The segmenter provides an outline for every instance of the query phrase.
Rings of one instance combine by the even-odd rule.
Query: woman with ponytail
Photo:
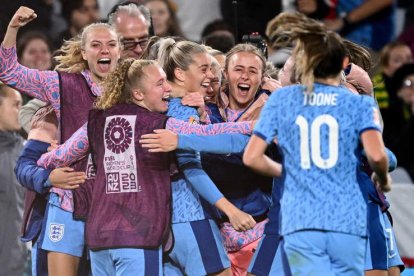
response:
[[[86,27],[80,36],[66,42],[60,51],[60,55],[56,58],[59,63],[55,71],[41,71],[27,68],[18,63],[16,53],[16,37],[19,29],[35,19],[38,15],[32,9],[25,7],[20,7],[16,12],[10,22],[0,49],[0,80],[23,93],[48,103],[53,107],[59,122],[61,141],[65,141],[80,127],[87,121],[88,112],[97,96],[101,95],[99,84],[106,75],[115,68],[120,56],[120,50],[119,37],[110,25],[100,23],[92,24]],[[80,258],[84,251],[83,222],[73,220],[71,210],[72,195],[70,190],[52,188],[48,198],[48,202],[43,230],[34,247],[33,258],[35,260],[42,255],[35,252],[38,248],[47,251],[48,267],[48,275],[77,275]],[[85,171],[87,162],[80,161],[71,167],[76,171]],[[32,271],[36,276],[39,272],[35,266]],[[22,175],[21,178],[30,178],[34,175]],[[88,272],[78,272],[83,275]],[[45,190],[50,190],[45,186]]]
[[[373,179],[380,188],[386,191],[390,189],[390,181],[387,175],[387,158],[381,136],[378,110],[372,97],[356,95],[340,85],[342,69],[346,63],[347,50],[342,39],[338,35],[326,31],[317,21],[305,26],[302,20],[294,20],[285,25],[279,25],[275,35],[282,40],[288,38],[295,42],[294,56],[296,61],[295,68],[295,77],[301,84],[285,87],[272,94],[265,106],[243,158],[246,165],[267,175],[281,176],[281,165],[265,157],[264,153],[268,144],[276,139],[284,154],[284,165],[283,179],[284,189],[281,201],[281,232],[284,242],[283,248],[292,274],[305,275],[313,274],[318,275],[363,275],[366,247],[367,225],[367,208],[365,195],[361,190],[356,177],[356,170],[362,150],[364,149],[369,163],[375,173]]]

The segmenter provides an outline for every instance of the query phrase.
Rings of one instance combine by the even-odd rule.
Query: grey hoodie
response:
[[[28,254],[26,246],[20,239],[20,229],[22,221],[24,202],[24,196],[25,190],[17,181],[14,172],[15,165],[23,146],[23,139],[14,132],[0,131],[0,275],[17,276],[21,276],[23,273]]]

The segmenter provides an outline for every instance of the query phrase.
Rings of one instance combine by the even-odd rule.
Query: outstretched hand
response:
[[[9,28],[12,28],[17,29],[24,26],[36,18],[37,18],[37,14],[31,9],[27,7],[23,6],[21,6],[16,12],[9,23]]]
[[[148,152],[167,152],[172,151],[176,149],[178,144],[178,135],[169,130],[163,129],[155,129],[154,133],[146,134],[142,135],[139,142],[143,148],[148,148]]]

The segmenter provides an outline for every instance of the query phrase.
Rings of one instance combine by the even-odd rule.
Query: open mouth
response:
[[[168,94],[162,98],[162,101],[167,102],[169,102],[171,97],[170,98],[170,94]]]
[[[238,84],[237,87],[241,93],[243,95],[247,95],[247,93],[248,93],[250,89],[250,85],[246,84]]]
[[[110,69],[111,59],[109,58],[102,58],[98,60],[98,67],[100,70],[101,71],[107,73],[105,72],[109,72]]]

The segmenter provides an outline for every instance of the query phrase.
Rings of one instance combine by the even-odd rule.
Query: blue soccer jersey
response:
[[[380,131],[379,120],[379,114],[373,99],[367,96],[354,95],[344,88],[315,83],[313,93],[305,93],[302,85],[296,85],[283,88],[272,94],[262,111],[260,119],[255,128],[254,134],[260,137],[269,143],[276,138],[278,143],[282,149],[284,157],[285,181],[284,193],[281,202],[281,233],[285,235],[297,231],[307,229],[314,229],[340,232],[363,236],[367,234],[367,206],[357,181],[358,159],[361,151],[360,142],[360,136],[363,131],[373,129]]]

